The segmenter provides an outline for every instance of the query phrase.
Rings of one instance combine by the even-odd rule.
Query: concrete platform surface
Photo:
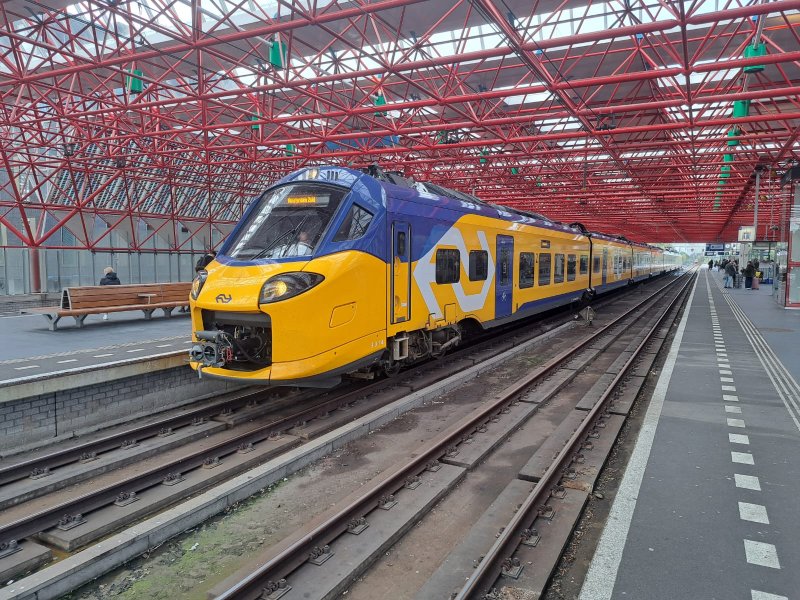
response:
[[[152,320],[144,320],[139,312],[109,314],[108,321],[103,321],[101,315],[91,315],[86,319],[84,328],[80,329],[70,326],[68,320],[64,320],[66,326],[53,332],[48,330],[45,319],[38,315],[0,317],[0,329],[3,333],[3,342],[0,346],[0,385],[8,385],[58,373],[69,373],[90,366],[116,363],[122,360],[150,358],[188,350],[191,336],[191,325],[187,314],[176,313],[170,318],[154,315]]]
[[[800,452],[800,387],[790,373],[800,370],[800,353],[790,346],[788,330],[797,331],[800,316],[775,306],[768,291],[722,290],[718,275],[702,269],[678,329],[580,595],[580,600],[647,598],[653,600],[684,598],[770,600],[794,599],[800,587],[800,543],[800,522],[797,518],[797,498],[800,493],[800,463],[795,459]]]

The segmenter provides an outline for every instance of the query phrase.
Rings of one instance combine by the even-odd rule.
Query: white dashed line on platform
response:
[[[727,425],[731,427],[745,428],[745,424],[744,420],[740,419],[727,418]]]
[[[77,362],[77,359],[67,359],[65,360],[57,361],[57,364],[61,364],[68,363]]]
[[[756,590],[751,590],[751,600],[789,600],[787,597],[764,592]]]
[[[730,406],[726,405],[725,408],[725,412],[729,413],[740,414],[741,414],[742,411],[740,407],[736,406]]]
[[[744,502],[738,502],[740,519],[763,524],[770,524],[765,505],[755,504]]]
[[[738,396],[734,395],[723,394],[723,401],[730,402],[737,402],[739,401]]]
[[[165,344],[161,345],[157,345],[154,347],[158,348],[162,348],[171,347],[174,345],[172,344]]]
[[[39,368],[39,365],[27,365],[29,366],[15,367],[15,370],[25,370],[35,368]]]
[[[143,348],[138,348],[140,349],[136,349],[126,350],[127,353],[132,353],[144,351],[146,350]]]
[[[734,386],[726,385],[722,385],[721,388],[724,391],[731,391],[735,392],[736,391],[736,387]]]
[[[754,465],[753,455],[749,453],[746,453],[731,451],[731,459],[733,463],[743,464]]]
[[[729,442],[738,444],[749,445],[749,436],[742,434],[737,434],[729,433]]]
[[[757,491],[761,491],[760,481],[758,477],[754,476],[739,474],[734,474],[735,485],[739,488],[752,490]]]
[[[747,562],[751,564],[777,569],[781,568],[775,546],[771,544],[745,539],[744,544]]]
[[[95,358],[102,358],[106,357],[113,356],[113,353],[108,353],[104,354],[101,354],[92,356]]]

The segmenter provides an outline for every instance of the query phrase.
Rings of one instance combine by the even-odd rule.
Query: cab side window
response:
[[[338,242],[358,239],[365,234],[373,217],[372,213],[361,207],[356,204],[353,204],[347,214],[339,229],[332,240]]]

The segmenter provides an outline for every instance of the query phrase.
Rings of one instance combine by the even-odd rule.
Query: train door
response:
[[[514,242],[513,237],[501,235],[497,237],[495,301],[496,313],[495,318],[503,318],[511,315],[512,311],[513,281],[513,258],[514,254],[513,249]]]
[[[411,282],[411,236],[410,225],[405,222],[392,222],[392,253],[393,259],[391,284],[392,312],[392,323],[402,323],[410,320],[411,314],[410,298]]]
[[[608,259],[608,248],[603,248],[602,255],[602,277],[601,284],[606,286],[607,281]]]

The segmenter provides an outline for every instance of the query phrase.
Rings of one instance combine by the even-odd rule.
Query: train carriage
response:
[[[459,343],[466,334],[581,300],[653,275],[655,249],[549,220],[542,216],[488,204],[468,195],[374,171],[372,175],[337,167],[306,168],[285,178],[252,203],[211,264],[192,283],[191,310],[195,342],[190,353],[191,365],[203,375],[260,384],[318,386],[335,385],[343,374],[379,370],[390,373],[425,356],[441,354]],[[637,252],[652,257],[643,262]]]

